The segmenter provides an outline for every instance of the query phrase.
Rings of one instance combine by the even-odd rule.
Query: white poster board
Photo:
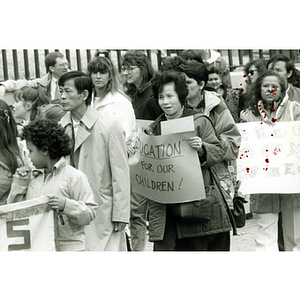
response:
[[[203,199],[206,197],[200,164],[197,151],[188,144],[190,137],[195,136],[195,132],[187,132],[164,135],[156,136],[147,135],[142,130],[137,130],[137,135],[135,143],[135,154],[129,157],[132,188],[133,190],[147,198],[160,203],[177,203]]]
[[[49,201],[48,197],[43,196],[43,197],[6,205],[0,206],[0,251],[55,251],[55,245],[54,222],[53,210],[49,208],[48,201]]]
[[[300,193],[300,122],[278,122],[271,126],[261,122],[241,123],[237,125],[240,131],[242,138],[239,154],[237,161],[237,177],[241,182],[240,191],[247,194],[266,193]]]

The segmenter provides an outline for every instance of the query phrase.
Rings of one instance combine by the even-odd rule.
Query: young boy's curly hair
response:
[[[64,129],[61,125],[54,121],[47,119],[38,119],[31,122],[31,123],[24,127],[23,131],[22,138],[32,143],[39,149],[44,151],[48,150],[51,159],[59,159],[60,157],[69,155],[71,152],[71,142],[69,136],[65,134]]]

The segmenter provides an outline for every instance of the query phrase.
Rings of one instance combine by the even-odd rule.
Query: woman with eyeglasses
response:
[[[282,213],[283,232],[284,246],[286,251],[300,251],[300,194],[255,194],[251,196],[251,210],[257,214],[258,230],[255,241],[257,251],[278,251],[278,228],[279,212]],[[242,120],[245,122],[264,122],[271,126],[278,122],[300,121],[300,104],[295,101],[290,101],[287,92],[287,85],[285,79],[273,70],[268,70],[255,80],[254,91],[254,102],[252,106],[241,113]]]
[[[136,119],[151,120],[155,120],[162,112],[160,107],[153,97],[152,84],[152,78],[154,74],[154,70],[150,61],[143,51],[137,50],[128,50],[122,58],[122,74],[126,81],[124,85],[124,91],[131,99],[133,108],[135,113]],[[132,191],[131,195],[130,228],[132,251],[144,251],[146,246],[147,226],[148,204],[148,199]]]
[[[152,78],[154,74],[154,70],[150,60],[142,51],[136,50],[130,50],[125,53],[122,62],[122,74],[125,76],[126,82],[124,86],[125,93],[132,99],[132,103],[135,113],[137,119],[151,120],[155,120],[162,112],[162,111],[158,104],[154,101],[153,97],[152,86]]]
[[[244,68],[245,75],[246,79],[245,78],[246,86],[244,93],[240,93],[239,108],[239,114],[245,109],[250,108],[250,110],[252,106],[254,101],[253,98],[253,88],[258,77],[267,70],[267,65],[265,60],[261,59],[256,59],[258,60],[251,61],[246,64]]]

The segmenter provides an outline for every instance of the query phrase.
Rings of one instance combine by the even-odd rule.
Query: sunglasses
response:
[[[254,74],[254,73],[258,70],[249,70],[248,75],[249,73],[252,77]]]

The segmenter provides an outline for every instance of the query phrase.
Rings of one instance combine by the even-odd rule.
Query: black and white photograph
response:
[[[278,24],[248,28],[251,22],[258,22],[255,9],[248,10],[234,1],[216,5],[188,3],[145,3],[142,9],[137,1],[106,3],[60,3],[56,0],[41,7],[40,2],[17,3],[18,11],[14,19],[4,19],[7,24],[0,52],[0,251],[5,271],[13,281],[6,287],[5,296],[12,294],[11,299],[19,299],[22,294],[15,288],[19,283],[28,294],[30,284],[39,286],[38,295],[22,296],[26,299],[81,298],[138,299],[192,298],[206,296],[216,299],[229,292],[225,299],[254,299],[256,280],[264,290],[261,296],[274,298],[295,297],[296,283],[288,293],[275,290],[282,276],[299,267],[293,253],[300,249],[300,42]],[[24,15],[29,3],[39,8],[28,18]],[[205,291],[196,293],[200,280],[206,286]],[[264,288],[272,282],[274,286],[271,292]],[[30,274],[19,280],[15,274]],[[49,288],[58,291],[47,294]],[[290,267],[284,270],[285,261]]]

